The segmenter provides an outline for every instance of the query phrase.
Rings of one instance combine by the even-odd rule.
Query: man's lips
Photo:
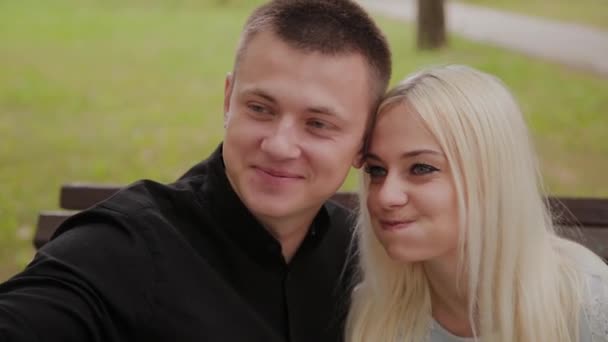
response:
[[[255,166],[254,168],[257,170],[273,177],[282,178],[296,179],[300,179],[305,178],[300,175],[295,173],[293,173],[288,171],[270,168]]]
[[[379,220],[380,226],[381,224],[382,229],[389,230],[395,230],[408,228],[411,224],[415,222],[415,220],[385,220],[381,219],[383,220]]]

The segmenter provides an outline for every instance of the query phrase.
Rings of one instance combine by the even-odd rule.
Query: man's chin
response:
[[[256,216],[272,219],[277,219],[286,218],[292,215],[297,211],[293,205],[290,205],[284,201],[281,201],[281,203],[268,203],[270,202],[262,203],[252,203],[249,207],[250,211]]]

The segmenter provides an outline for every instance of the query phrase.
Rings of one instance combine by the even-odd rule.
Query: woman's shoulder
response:
[[[583,299],[583,320],[581,325],[581,329],[583,334],[587,331],[592,342],[608,342],[608,265],[604,264],[600,266],[599,264],[594,267],[589,267],[589,265],[584,265],[581,267],[582,281],[584,286]]]
[[[589,249],[573,241],[558,237],[555,241],[558,252],[564,261],[568,264],[567,268],[575,268],[581,287],[581,300],[580,341],[585,342],[608,342],[608,265],[600,258]]]

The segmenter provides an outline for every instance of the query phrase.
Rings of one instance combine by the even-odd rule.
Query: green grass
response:
[[[231,67],[233,53],[241,26],[253,3],[243,0],[219,6],[220,1],[119,0],[57,0],[46,2],[31,0],[0,0],[0,247],[0,280],[21,269],[32,257],[31,240],[39,210],[57,208],[59,185],[72,181],[87,181],[124,184],[143,177],[170,182],[211,151],[222,138],[222,105],[224,76]],[[435,53],[419,53],[414,50],[414,34],[410,26],[382,19],[381,24],[390,38],[394,51],[394,82],[424,65],[451,62],[466,63],[500,76],[514,90],[526,112],[541,154],[550,190],[558,194],[608,197],[608,183],[605,179],[608,168],[608,82],[604,79],[452,37],[450,48]],[[351,176],[344,189],[355,189],[355,180]]]
[[[597,27],[605,30],[608,29],[608,1],[604,0],[455,0],[458,1],[483,6],[492,7],[497,9],[511,11],[536,16],[544,17],[564,21],[583,24]]]

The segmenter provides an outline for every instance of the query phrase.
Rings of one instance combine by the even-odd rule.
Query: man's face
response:
[[[229,76],[226,82],[225,105],[225,136],[223,148],[223,156],[229,181],[243,202],[258,219],[290,219],[314,215],[325,200],[334,194],[342,184],[353,162],[357,159],[361,146],[371,99],[368,67],[363,57],[357,54],[338,56],[329,56],[314,52],[304,52],[289,46],[271,32],[260,32],[250,41],[241,59],[234,80]]]

